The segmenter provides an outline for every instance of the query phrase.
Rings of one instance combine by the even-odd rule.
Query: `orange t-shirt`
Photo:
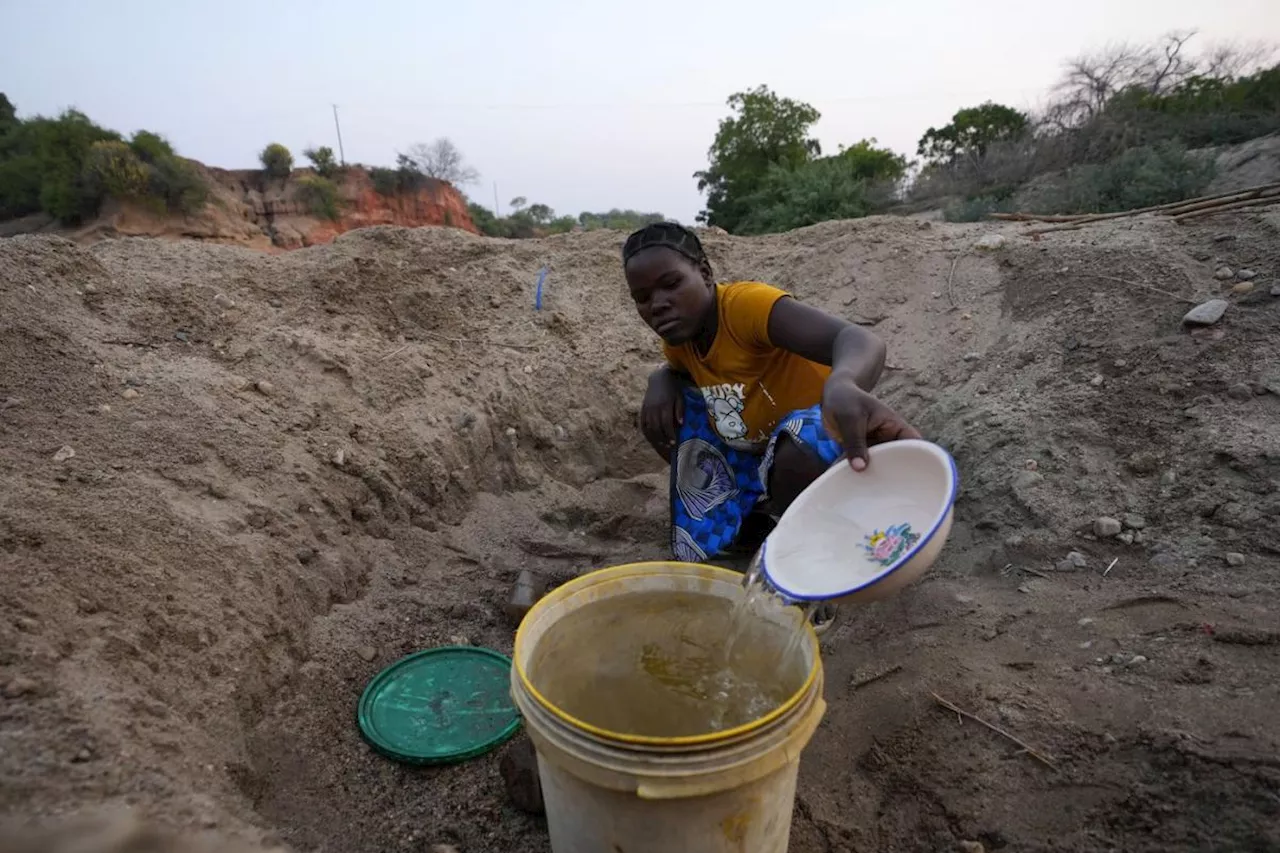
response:
[[[665,355],[672,368],[690,375],[706,400],[709,416],[718,433],[732,447],[745,450],[760,450],[781,420],[792,411],[820,404],[825,381],[831,369],[774,346],[768,335],[768,319],[777,300],[790,297],[784,291],[760,282],[717,284],[718,331],[708,354],[700,355],[692,342],[677,346],[663,345]]]

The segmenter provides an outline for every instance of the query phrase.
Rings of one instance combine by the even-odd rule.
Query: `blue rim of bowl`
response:
[[[767,554],[768,538],[761,547],[760,558],[760,568],[763,575],[776,591],[792,602],[814,602],[831,600],[844,597],[859,592],[880,582],[904,565],[930,542],[952,510],[958,494],[959,482],[959,473],[953,456],[942,447],[931,442],[924,442],[930,444],[943,454],[949,465],[951,477],[951,490],[943,511],[931,528],[911,549],[873,578],[845,591],[822,595],[797,594],[787,590],[778,584],[768,571]]]

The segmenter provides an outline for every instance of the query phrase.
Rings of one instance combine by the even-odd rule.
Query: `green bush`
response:
[[[129,147],[136,156],[143,162],[153,164],[175,157],[175,152],[170,143],[162,136],[150,131],[141,130],[135,132],[130,141]]]
[[[369,172],[375,191],[385,196],[392,196],[405,193],[415,192],[429,185],[432,179],[423,174],[412,159],[402,154],[397,156],[397,168],[371,167]]]
[[[830,220],[860,218],[870,214],[890,201],[892,181],[871,181],[866,178],[865,164],[856,157],[837,155],[811,161],[793,169],[776,166],[771,168],[757,190],[745,198],[744,207],[750,212],[739,222],[737,234],[755,234],[781,232]]]
[[[311,162],[317,174],[324,178],[332,178],[337,174],[339,167],[332,148],[325,146],[317,148],[307,148],[303,153]]]
[[[169,209],[187,214],[194,214],[204,207],[208,197],[209,187],[193,163],[176,156],[172,156],[159,161],[152,166],[151,177],[152,195],[162,199]]]
[[[288,148],[278,143],[271,143],[264,148],[260,155],[260,159],[265,173],[269,178],[282,179],[288,177],[293,167],[293,157]]]
[[[1011,199],[1007,197],[1002,198],[995,196],[981,196],[957,201],[953,200],[943,205],[942,213],[944,220],[951,222],[976,222],[987,218],[989,214],[996,212],[1011,212],[1014,206]]]
[[[142,161],[131,146],[121,141],[99,141],[91,146],[84,160],[85,183],[100,198],[110,195],[122,199],[141,199],[151,194],[151,175],[147,164]]]
[[[1216,168],[1211,158],[1191,153],[1177,142],[1164,142],[1156,145],[1130,149],[1113,159],[1101,164],[1088,164],[1072,168],[1033,206],[1038,213],[1094,213],[1117,212],[1175,202],[1200,195],[1212,179]]]
[[[337,221],[341,215],[341,200],[338,187],[331,181],[321,176],[305,175],[298,179],[297,196],[307,207],[310,213],[317,217]]]

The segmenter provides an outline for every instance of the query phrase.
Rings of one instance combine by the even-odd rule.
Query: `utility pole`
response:
[[[339,148],[340,160],[340,164],[345,167],[345,158],[338,115],[338,105],[332,104]]]
[[[500,218],[500,210],[498,200],[498,190],[496,180],[493,183],[495,206],[494,210],[495,216]]]

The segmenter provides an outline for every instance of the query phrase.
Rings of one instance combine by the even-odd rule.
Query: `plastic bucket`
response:
[[[737,728],[702,735],[667,738],[642,737],[600,729],[567,714],[542,697],[527,671],[540,639],[561,617],[605,599],[634,593],[666,591],[704,594],[738,600],[743,594],[741,575],[724,569],[687,563],[657,562],[604,569],[585,575],[549,593],[525,617],[516,636],[511,691],[536,749],[553,853],[786,853],[800,756],[825,712],[822,671],[816,636],[809,627],[801,658],[808,671],[800,689],[772,713]]]

